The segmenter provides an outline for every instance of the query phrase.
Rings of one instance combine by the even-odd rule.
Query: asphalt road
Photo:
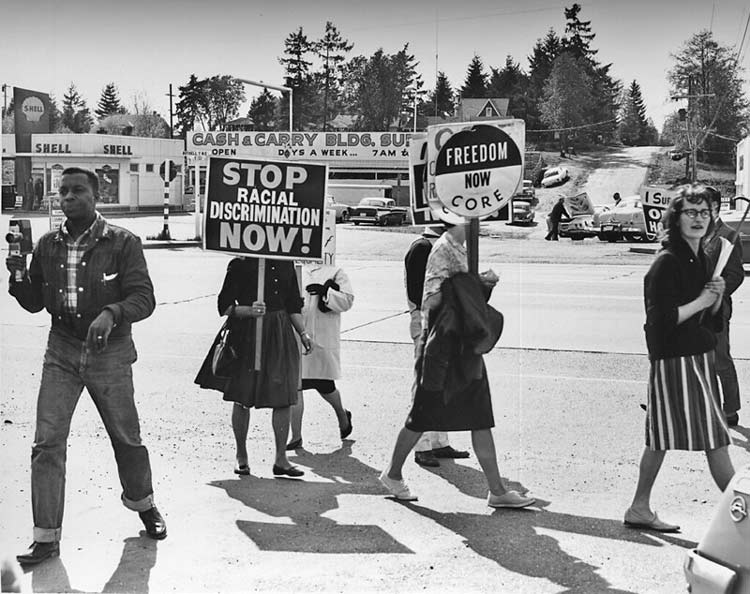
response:
[[[654,505],[663,517],[684,527],[680,535],[660,536],[625,530],[620,521],[634,489],[643,437],[643,401],[647,368],[641,333],[640,284],[650,256],[630,253],[626,244],[543,242],[538,228],[516,229],[499,224],[486,228],[480,244],[481,267],[492,266],[502,276],[491,302],[505,314],[507,326],[499,345],[486,358],[491,381],[501,473],[513,484],[529,488],[541,505],[526,511],[493,511],[485,505],[486,487],[475,457],[428,471],[408,461],[404,473],[420,501],[406,505],[387,499],[377,480],[409,405],[412,348],[408,338],[400,257],[415,235],[341,226],[339,234],[339,263],[350,273],[356,293],[355,308],[343,317],[343,377],[339,384],[347,407],[353,411],[354,434],[341,444],[332,414],[314,393],[306,394],[305,449],[291,459],[306,471],[305,481],[272,479],[272,442],[269,411],[253,412],[250,434],[250,478],[232,475],[233,453],[228,406],[217,393],[199,390],[192,380],[219,322],[214,303],[228,257],[193,248],[146,252],[159,303],[154,315],[134,328],[140,358],[134,370],[143,437],[151,452],[157,501],[169,524],[169,538],[157,543],[145,537],[137,517],[119,505],[119,486],[107,438],[90,400],[84,394],[73,424],[69,447],[67,497],[61,557],[24,576],[26,588],[36,591],[139,592],[311,591],[684,592],[681,566],[686,550],[696,544],[712,516],[718,495],[700,454],[670,453],[655,489]],[[1,463],[0,552],[17,553],[31,541],[28,463],[34,423],[34,404],[48,324],[46,314],[27,315],[9,298],[4,275],[0,285]],[[741,386],[750,380],[749,345],[744,342],[748,287],[738,293],[734,335]],[[739,427],[731,454],[737,466],[750,463],[750,429]],[[140,232],[139,227],[161,229],[157,218],[122,222]],[[469,434],[454,434],[453,445],[470,450]],[[189,216],[172,223],[190,228]]]

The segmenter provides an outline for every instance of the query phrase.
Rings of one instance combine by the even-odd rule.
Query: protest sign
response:
[[[323,259],[323,233],[327,176],[327,165],[307,163],[209,157],[206,199],[204,207],[204,249],[208,250],[243,254],[251,257],[319,261]]]
[[[525,144],[525,125],[522,120],[508,119],[494,121],[466,122],[428,127],[427,198],[432,206],[444,205],[451,211],[461,216],[481,218],[492,214],[510,201],[522,179]]]
[[[646,226],[646,230],[649,235],[654,236],[662,230],[662,216],[672,198],[677,195],[678,190],[671,190],[665,187],[649,186],[642,186],[640,190],[641,201],[644,212],[644,217]]]

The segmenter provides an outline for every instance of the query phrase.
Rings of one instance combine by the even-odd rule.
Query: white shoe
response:
[[[489,494],[487,503],[489,507],[498,508],[523,508],[532,505],[536,502],[535,498],[523,496],[515,490],[511,490],[501,495]]]
[[[417,496],[412,494],[403,479],[397,480],[388,477],[386,469],[380,475],[379,480],[395,499],[403,501],[414,501],[418,500]]]

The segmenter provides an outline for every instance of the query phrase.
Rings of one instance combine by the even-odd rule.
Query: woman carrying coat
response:
[[[664,532],[678,532],[679,526],[661,521],[650,505],[651,492],[667,450],[704,451],[713,479],[723,491],[735,473],[727,449],[732,440],[721,407],[715,364],[714,349],[717,343],[715,332],[721,328],[720,308],[725,287],[722,277],[712,278],[703,247],[703,238],[710,234],[713,225],[711,205],[704,186],[694,184],[682,188],[677,196],[673,198],[662,219],[666,235],[663,246],[644,279],[646,318],[645,331],[650,363],[645,441],[634,498],[624,517],[624,524],[629,527]]]
[[[315,389],[333,409],[336,415],[341,439],[345,439],[352,433],[351,412],[344,408],[335,380],[341,377],[340,352],[340,335],[341,313],[349,310],[353,306],[354,297],[350,281],[343,269],[330,265],[315,263],[307,263],[302,268],[302,285],[305,289],[305,302],[303,312],[303,325],[312,333],[314,347],[312,352],[302,360],[302,391]],[[286,450],[294,450],[303,447],[302,432],[302,419],[304,411],[304,401],[301,393],[298,400],[291,410],[291,422],[292,436]]]
[[[508,489],[499,472],[494,441],[491,430],[495,426],[486,369],[480,353],[488,352],[500,336],[499,315],[486,305],[486,300],[499,278],[491,270],[479,275],[469,275],[466,248],[466,223],[454,225],[446,224],[447,230],[435,243],[428,257],[422,302],[423,330],[417,350],[412,408],[397,438],[389,465],[380,476],[380,480],[393,497],[400,500],[416,500],[403,479],[401,467],[424,431],[471,431],[472,444],[489,486],[488,505],[492,507],[521,508],[534,504],[535,499]],[[465,350],[451,350],[451,343],[457,345],[458,339],[465,340],[469,325],[473,336],[481,337],[482,345],[467,341]],[[463,309],[454,305],[461,300],[469,306]]]
[[[267,259],[265,265],[264,290],[264,302],[258,302],[258,258],[236,258],[230,261],[218,301],[218,314],[228,316],[231,343],[239,355],[239,360],[227,378],[216,378],[211,369],[213,349],[209,352],[195,381],[203,387],[219,389],[223,392],[223,400],[234,402],[231,420],[236,444],[236,464],[234,472],[240,475],[250,475],[246,444],[249,424],[250,408],[271,408],[275,448],[274,476],[300,477],[305,473],[287,461],[286,447],[290,420],[290,407],[296,403],[299,386],[299,370],[300,354],[294,331],[298,333],[306,355],[312,350],[312,339],[305,329],[301,313],[303,301],[300,295],[293,263],[289,261]],[[254,369],[257,321],[262,317],[261,357],[259,370]]]

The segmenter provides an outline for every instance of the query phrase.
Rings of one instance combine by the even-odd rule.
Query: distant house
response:
[[[160,116],[156,111],[151,114],[112,114],[102,119],[96,127],[96,133],[129,136],[168,137],[169,133],[169,126],[165,119]]]
[[[225,127],[227,131],[253,131],[255,127],[255,124],[252,118],[246,117],[242,117],[232,120],[226,123]]]
[[[509,99],[492,97],[488,98],[462,98],[456,109],[456,113],[452,116],[426,116],[427,126],[456,122],[505,119],[510,117],[507,112],[509,104]]]

